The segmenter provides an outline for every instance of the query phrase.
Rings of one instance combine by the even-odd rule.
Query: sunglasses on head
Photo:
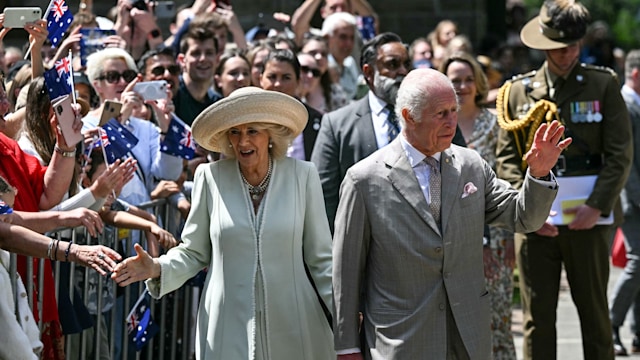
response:
[[[123,78],[127,83],[130,82],[136,78],[138,74],[136,71],[130,69],[122,72],[122,73],[112,70],[113,71],[108,71],[99,77],[98,80],[105,80],[109,83],[114,84],[118,82],[120,78]]]
[[[166,67],[161,65],[153,68],[149,71],[155,76],[160,76],[164,75],[165,71],[169,71],[170,74],[175,76],[179,74],[181,69],[179,65],[170,65]]]
[[[321,73],[319,69],[315,68],[311,68],[307,66],[301,66],[300,69],[302,73],[311,73],[313,77],[317,77],[316,78],[321,76]]]

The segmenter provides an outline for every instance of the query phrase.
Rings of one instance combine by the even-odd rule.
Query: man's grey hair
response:
[[[351,14],[344,12],[339,12],[330,15],[323,21],[321,32],[322,36],[333,36],[335,29],[341,26],[345,23],[354,27],[355,29],[357,23],[356,17]]]
[[[640,49],[636,49],[629,51],[629,52],[626,57],[625,62],[625,78],[630,78],[632,72],[634,68],[636,68],[640,69]]]
[[[396,100],[395,108],[396,116],[403,129],[406,125],[405,119],[402,115],[402,110],[406,108],[409,115],[417,122],[421,122],[424,109],[430,104],[432,85],[428,78],[441,77],[439,80],[445,81],[451,86],[451,90],[455,95],[455,90],[452,83],[444,74],[432,69],[415,69],[410,72],[400,86]],[[413,72],[432,73],[425,76],[414,76],[418,73]],[[456,103],[458,103],[458,98],[456,93]]]

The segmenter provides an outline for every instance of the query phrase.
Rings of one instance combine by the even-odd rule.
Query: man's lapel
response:
[[[385,165],[389,170],[388,177],[392,185],[407,201],[427,224],[440,236],[440,230],[433,217],[417,179],[398,138],[387,146],[393,151],[387,152],[388,156],[384,159]]]
[[[371,113],[371,109],[369,105],[368,96],[366,96],[360,100],[360,105],[356,110],[354,115],[356,119],[354,132],[357,137],[357,141],[353,142],[359,145],[363,154],[370,154],[374,152],[378,149],[374,127]]]

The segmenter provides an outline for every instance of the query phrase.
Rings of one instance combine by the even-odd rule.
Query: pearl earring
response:
[[[273,144],[271,143],[270,142],[268,146],[270,149],[273,148]]]
[[[231,144],[229,144],[228,147],[231,148],[234,146]]]

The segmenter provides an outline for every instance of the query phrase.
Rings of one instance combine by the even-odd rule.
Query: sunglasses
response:
[[[127,83],[130,82],[136,78],[138,74],[136,71],[130,69],[120,73],[116,71],[108,71],[99,77],[98,76],[98,80],[106,80],[109,84],[114,84],[118,82],[120,78],[123,78]]]
[[[179,65],[170,65],[166,67],[164,66],[157,66],[151,69],[150,72],[155,76],[160,76],[164,75],[165,71],[167,71],[172,75],[174,76],[179,74],[181,69]]]
[[[311,73],[313,77],[315,77],[316,78],[321,76],[321,73],[319,69],[315,68],[311,68],[307,66],[302,66],[300,67],[301,73]]]

